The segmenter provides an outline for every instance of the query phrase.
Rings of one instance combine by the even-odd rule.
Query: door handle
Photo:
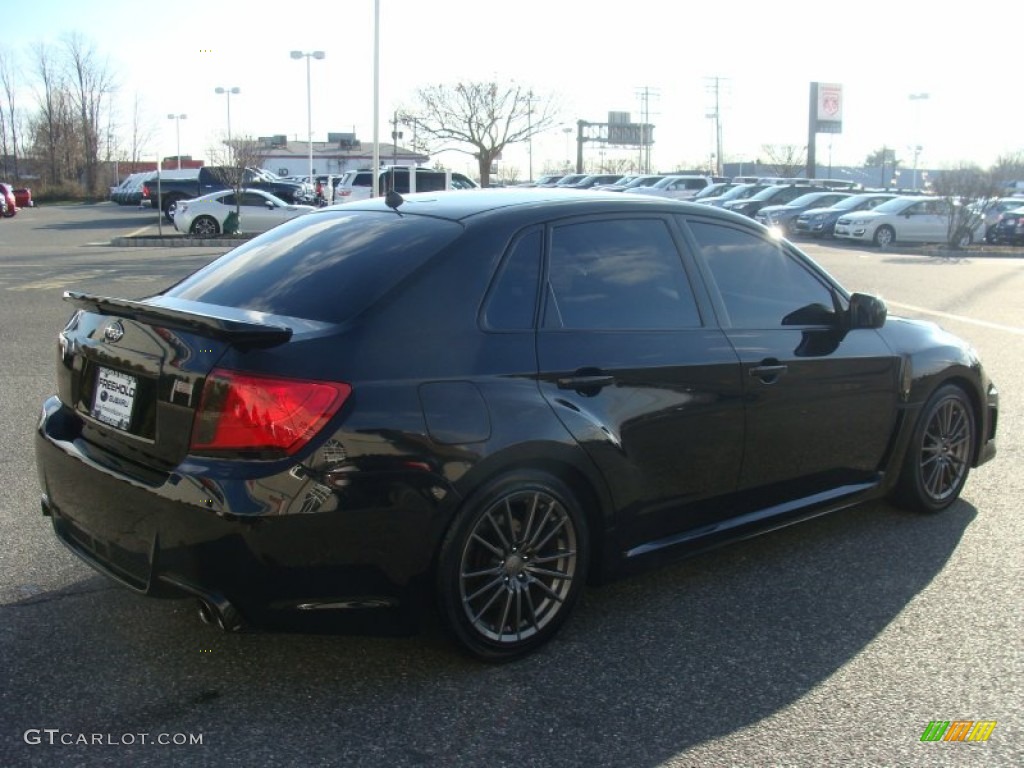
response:
[[[783,364],[768,364],[766,360],[766,364],[755,366],[749,369],[749,376],[760,378],[764,384],[771,384],[776,382],[780,376],[784,375],[788,370],[788,366]]]
[[[582,375],[567,377],[557,379],[557,385],[559,389],[576,390],[597,390],[614,383],[614,377],[610,375]]]

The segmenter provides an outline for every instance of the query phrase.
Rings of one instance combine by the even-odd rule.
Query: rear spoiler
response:
[[[184,309],[157,306],[133,300],[98,296],[66,290],[63,295],[64,300],[80,308],[102,314],[117,316],[167,328],[195,332],[234,344],[258,347],[273,347],[287,342],[294,334],[290,327],[250,320],[241,320],[222,315],[195,312]]]

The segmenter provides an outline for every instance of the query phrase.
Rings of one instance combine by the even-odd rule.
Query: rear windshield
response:
[[[449,220],[384,212],[338,210],[312,214],[287,222],[224,255],[164,293],[168,296],[217,305],[336,323],[353,318],[460,235],[463,226]]]

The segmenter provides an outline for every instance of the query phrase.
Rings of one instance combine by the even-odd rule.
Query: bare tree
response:
[[[786,178],[800,176],[806,165],[806,147],[790,144],[764,144],[761,149],[767,160],[765,164],[773,175]]]
[[[48,173],[47,180],[54,185],[61,178],[58,169],[58,148],[61,138],[60,132],[59,103],[61,96],[62,83],[50,49],[43,43],[33,46],[34,61],[41,91],[38,95],[39,109],[40,113],[36,120],[33,132],[35,145],[48,160]]]
[[[134,168],[144,153],[154,134],[154,127],[151,120],[145,118],[142,106],[142,98],[136,90],[133,99],[130,127],[130,159]]]
[[[104,102],[114,89],[113,74],[105,61],[100,61],[95,49],[75,32],[65,40],[65,47],[72,98],[79,122],[79,129],[83,148],[84,183],[88,192],[96,192],[98,185],[97,169],[99,162],[99,129]]]
[[[5,176],[10,174],[7,167],[8,155],[13,159],[13,175],[15,179],[20,178],[18,163],[18,119],[15,112],[15,93],[14,82],[18,77],[18,73],[9,53],[6,49],[0,49],[0,82],[7,107],[7,112],[5,116],[2,106],[0,106],[0,139],[2,139],[2,151],[4,158],[4,172]],[[10,136],[10,144],[7,143]]]
[[[416,109],[402,111],[400,121],[411,124],[415,120],[419,131],[433,146],[434,151],[451,150],[473,155],[477,159],[481,186],[488,186],[492,166],[507,146],[526,141],[555,125],[554,105],[550,100],[538,101],[530,89],[514,83],[503,85],[493,82],[460,82],[453,86],[439,85],[418,89]]]
[[[994,182],[1001,189],[1005,187],[1008,182],[1024,180],[1024,151],[1019,151],[1012,153],[998,156],[990,171]]]
[[[947,202],[949,213],[947,228],[947,243],[956,250],[971,242],[971,238],[978,229],[982,216],[982,208],[985,200],[998,195],[1000,184],[994,180],[993,174],[973,165],[961,164],[955,168],[942,171],[932,182],[933,191]]]
[[[240,137],[233,137],[229,144],[226,140],[221,146],[212,149],[207,153],[214,165],[208,169],[218,180],[233,190],[236,204],[235,214],[237,230],[241,232],[240,209],[242,191],[248,182],[253,179],[253,172],[262,166],[268,149],[266,145],[248,134]],[[225,223],[225,234],[229,233],[229,225]]]

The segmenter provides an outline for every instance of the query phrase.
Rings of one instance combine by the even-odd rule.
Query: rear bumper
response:
[[[73,419],[55,397],[47,402],[36,434],[35,449],[44,513],[51,517],[55,534],[70,550],[95,569],[140,594],[161,597],[196,596],[211,604],[230,603],[248,620],[258,622],[275,613],[360,608],[407,608],[421,603],[445,521],[421,474],[412,478],[389,473],[385,476],[353,472],[344,487],[332,489],[295,470],[270,474],[241,476],[211,476],[210,468],[188,463],[167,474],[139,470],[79,438],[69,426]],[[312,494],[319,504],[313,509],[307,501]]]

